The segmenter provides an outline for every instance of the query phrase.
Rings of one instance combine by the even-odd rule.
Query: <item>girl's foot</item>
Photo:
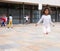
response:
[[[48,35],[48,32],[45,34]]]

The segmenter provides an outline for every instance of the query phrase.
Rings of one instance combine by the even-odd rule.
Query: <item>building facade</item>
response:
[[[56,0],[55,1],[49,0],[50,1],[44,0],[1,0],[0,3],[0,16],[3,16],[1,15],[6,14],[8,18],[9,14],[11,14],[13,17],[13,23],[16,24],[24,23],[25,21],[24,17],[27,15],[30,17],[30,23],[35,23],[40,19],[41,13],[40,12],[42,11],[39,11],[39,4],[41,4],[42,8],[46,6],[47,5],[49,5],[50,9],[51,7],[52,12],[51,16],[52,14],[52,20],[56,22],[60,22],[60,5],[59,0],[58,1]]]

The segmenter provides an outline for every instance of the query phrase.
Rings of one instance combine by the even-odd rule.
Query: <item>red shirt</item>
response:
[[[2,19],[5,23],[6,21],[5,17],[2,17]]]

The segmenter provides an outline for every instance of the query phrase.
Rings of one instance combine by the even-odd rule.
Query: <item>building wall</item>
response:
[[[60,6],[60,0],[3,0],[1,1],[12,2],[21,2],[32,3],[37,3],[40,4],[38,3],[45,4],[57,6]]]
[[[42,5],[43,4],[46,4],[56,6],[60,6],[60,0],[41,0]]]
[[[20,2],[29,3],[33,3],[38,4],[39,0],[3,0],[1,1],[10,2]]]
[[[0,2],[6,2],[7,3],[7,2],[10,2],[8,4],[10,3],[11,4],[11,3],[15,3],[16,4],[16,3],[20,3],[16,5],[19,5],[20,4],[21,5],[22,2],[22,7],[23,7],[21,12],[22,12],[22,14],[21,15],[25,15],[26,13],[29,13],[29,15],[31,15],[32,18],[31,18],[32,22],[37,22],[38,19],[40,18],[41,14],[40,14],[41,12],[38,10],[38,8],[41,8],[41,5],[40,5],[40,7],[38,7],[38,5],[37,5],[37,7],[36,7],[37,9],[34,9],[34,5],[36,6],[35,4],[45,4],[43,6],[48,4],[51,7],[52,13],[51,14],[52,14],[52,20],[55,19],[56,22],[60,22],[60,0],[1,0]],[[29,12],[28,9],[27,10],[24,7],[29,8],[25,6],[23,7],[23,5],[31,5],[29,6],[31,8],[30,6],[32,6],[33,10],[32,9],[29,9]],[[24,17],[24,16],[21,16],[19,15],[18,19],[19,18],[18,20],[19,20],[19,21],[16,22],[19,22],[19,21],[21,22],[24,22],[19,20],[20,18],[21,17],[21,20],[23,20],[22,17]],[[16,8],[13,9],[14,13],[12,12],[12,14],[14,14],[13,16],[14,16],[15,19],[15,14],[14,13],[15,13]],[[17,8],[17,11],[18,13],[21,14],[18,12],[18,10],[20,10],[20,9],[18,9],[20,6]],[[56,7],[56,6],[59,6],[59,7]],[[12,9],[9,10],[12,11]],[[24,13],[23,13],[23,10],[24,10]],[[4,9],[4,11],[6,10]],[[11,12],[9,12],[10,14]],[[16,18],[17,18],[17,15]],[[31,13],[31,12],[33,12]],[[23,9],[24,8],[24,9]],[[4,13],[4,12],[3,12]],[[39,13],[40,12],[40,13]],[[0,14],[1,14],[1,13]],[[25,13],[25,14],[24,13]],[[37,17],[37,18],[36,18]]]

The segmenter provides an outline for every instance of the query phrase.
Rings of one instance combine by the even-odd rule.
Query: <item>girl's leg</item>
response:
[[[5,27],[5,23],[4,21],[4,25]]]
[[[28,20],[26,20],[26,24],[28,24]]]
[[[48,25],[47,30],[48,33],[51,32],[50,25],[49,27]]]
[[[12,27],[12,21],[10,21],[10,26],[8,27]]]
[[[12,28],[12,20],[10,23],[10,27]]]
[[[9,20],[8,27],[9,29],[10,26],[10,22]]]
[[[43,30],[44,34],[46,34],[46,27],[44,25]]]
[[[43,28],[44,34],[48,34],[48,30],[47,27],[44,26]]]

